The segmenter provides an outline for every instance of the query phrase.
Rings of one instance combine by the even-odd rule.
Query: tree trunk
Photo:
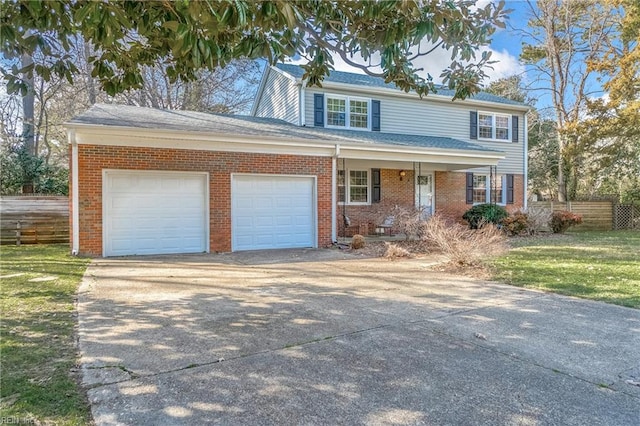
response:
[[[37,156],[34,132],[34,112],[35,98],[33,74],[29,76],[25,73],[22,78],[27,85],[27,94],[22,98],[23,114],[23,128],[22,135],[23,143],[27,152],[31,156]],[[34,193],[34,183],[28,173],[26,172],[22,190],[23,193]],[[33,60],[30,55],[24,54],[21,59],[21,65],[23,68],[33,64]]]
[[[91,48],[89,44],[85,40],[84,44],[85,64],[85,71],[87,82],[87,88],[90,105],[94,105],[96,102],[96,92],[95,83],[94,79],[91,74],[91,69],[88,61],[91,54]]]

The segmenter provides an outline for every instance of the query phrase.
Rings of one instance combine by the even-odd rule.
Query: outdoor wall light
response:
[[[406,175],[406,172],[404,170],[400,170],[399,174],[400,180],[401,182]]]

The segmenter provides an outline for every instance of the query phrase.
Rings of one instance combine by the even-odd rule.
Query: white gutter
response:
[[[69,130],[68,135],[68,140],[72,148],[72,176],[71,180],[72,204],[72,242],[71,251],[72,255],[77,255],[79,252],[79,193],[78,146],[75,136],[75,130]]]
[[[528,207],[528,192],[527,194],[528,188],[528,127],[527,112],[524,115],[524,152],[523,157],[524,163],[524,167],[523,186],[524,184],[523,193],[523,208],[525,211]]]
[[[333,156],[335,152],[336,139],[344,140],[347,144],[341,142],[341,157],[352,158],[360,158],[363,153],[367,152],[375,156],[388,155],[390,161],[395,156],[409,156],[467,158],[470,165],[476,164],[484,159],[497,160],[504,159],[506,153],[495,151],[482,151],[455,149],[425,148],[409,145],[396,145],[380,143],[348,143],[349,139],[344,137],[329,139],[315,139],[309,140],[268,136],[244,135],[236,135],[220,133],[190,132],[162,129],[137,128],[125,126],[98,125],[66,122],[64,124],[67,129],[74,130],[74,142],[80,145],[84,144],[114,146],[124,146],[158,148],[189,149],[235,152],[261,148],[266,151],[278,148],[283,151],[298,153],[305,151],[308,155]],[[397,161],[420,161],[415,159],[396,158]],[[434,158],[426,158],[423,162],[434,161]],[[181,142],[177,146],[176,141]]]

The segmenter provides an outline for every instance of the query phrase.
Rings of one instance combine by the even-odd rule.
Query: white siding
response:
[[[381,100],[381,132],[388,133],[409,134],[431,136],[449,137],[477,144],[506,153],[506,158],[498,163],[498,169],[500,173],[509,173],[522,174],[524,170],[524,114],[499,105],[495,108],[482,107],[480,110],[519,116],[519,142],[492,142],[470,139],[470,111],[479,109],[475,106],[465,105],[460,102],[444,102],[429,100],[427,97],[421,100],[417,97],[413,99],[386,95],[376,96],[366,95],[353,91],[335,91],[316,88],[305,89],[305,109],[307,126],[313,126],[313,93],[338,93],[346,95],[360,96]]]
[[[281,119],[293,124],[299,124],[299,90],[297,86],[294,82],[277,71],[270,69],[269,74],[265,83],[263,92],[256,109],[256,116],[261,117],[268,117]]]

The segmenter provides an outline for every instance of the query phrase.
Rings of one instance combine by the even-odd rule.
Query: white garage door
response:
[[[314,211],[315,181],[313,177],[261,175],[234,175],[232,179],[232,247],[234,251],[263,249],[315,247],[315,234],[316,224]]]
[[[207,252],[208,229],[207,218],[208,205],[207,194],[207,175],[199,173],[114,171],[105,171],[103,182],[103,220],[104,256]]]

